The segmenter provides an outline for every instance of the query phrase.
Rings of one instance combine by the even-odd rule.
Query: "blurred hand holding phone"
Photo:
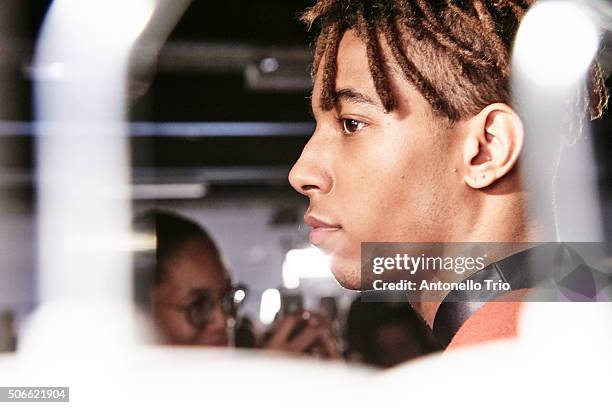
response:
[[[305,310],[303,306],[303,299],[300,293],[286,293],[281,293],[281,308],[271,328],[264,336],[262,347],[264,349],[306,354],[324,359],[340,359],[342,355],[339,337],[333,333],[331,321],[320,314]]]

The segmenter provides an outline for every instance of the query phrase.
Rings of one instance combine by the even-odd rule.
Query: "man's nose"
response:
[[[289,182],[296,191],[311,198],[315,194],[325,194],[332,190],[333,179],[329,170],[324,163],[324,153],[321,149],[320,143],[314,134],[304,148],[300,157],[291,170],[289,174]]]

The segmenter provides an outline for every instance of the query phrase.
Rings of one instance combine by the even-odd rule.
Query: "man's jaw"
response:
[[[353,259],[344,252],[343,247],[347,238],[343,227],[340,223],[333,221],[329,218],[315,213],[313,209],[309,208],[304,217],[305,223],[311,227],[310,238],[310,242],[330,257],[330,268],[337,282],[346,289],[359,290],[361,282],[360,270],[357,266],[359,265],[359,260]]]
[[[361,283],[361,273],[358,261],[357,263],[350,259],[348,259],[332,254],[330,267],[335,279],[340,285],[346,289],[361,291],[362,290]]]

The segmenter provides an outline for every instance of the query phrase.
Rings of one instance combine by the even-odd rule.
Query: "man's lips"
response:
[[[304,218],[305,221],[312,229],[310,233],[310,240],[313,245],[319,245],[323,243],[329,236],[335,232],[339,231],[342,227],[340,225],[326,222],[308,213]]]

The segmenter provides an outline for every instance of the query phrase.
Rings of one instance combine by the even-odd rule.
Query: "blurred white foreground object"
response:
[[[21,360],[40,372],[54,373],[58,366],[87,365],[87,358],[111,365],[136,338],[131,295],[131,252],[132,248],[128,138],[126,93],[131,54],[137,41],[152,20],[155,27],[149,29],[158,37],[154,44],[160,44],[164,37],[160,33],[168,33],[188,4],[188,0],[175,1],[163,0],[55,0],[48,10],[36,47],[32,74],[35,80],[35,101],[38,195],[38,287],[40,304],[21,336],[19,351]]]
[[[519,29],[515,40],[514,57],[517,67],[539,84],[547,86],[558,86],[577,81],[586,73],[598,49],[599,43],[599,27],[587,8],[581,3],[562,0],[550,0],[536,3],[525,16]]]
[[[114,346],[131,339],[131,326],[124,316],[130,301],[130,230],[129,173],[125,95],[130,54],[133,45],[152,17],[157,3],[153,0],[107,1],[55,0],[51,6],[43,24],[35,53],[34,65],[38,187],[39,254],[38,275],[40,305],[37,312],[46,318],[32,320],[52,330],[54,326],[61,327],[62,333],[48,333],[54,336],[65,336],[68,344],[83,342],[82,347],[99,345]],[[25,352],[34,353],[39,346],[44,354],[47,349],[46,336],[42,326],[32,329],[37,337],[24,339]],[[90,336],[96,329],[109,328],[97,341]],[[101,309],[108,306],[108,320],[99,320]],[[116,322],[126,323],[120,332]],[[92,313],[90,320],[86,315],[90,308]]]
[[[534,219],[547,220],[545,226],[556,223],[557,229],[550,228],[547,234],[557,233],[557,240],[567,242],[600,242],[603,238],[602,216],[597,189],[597,176],[588,119],[584,117],[586,110],[586,79],[599,47],[601,22],[594,11],[588,7],[589,2],[566,0],[540,0],[526,14],[518,30],[513,49],[511,85],[514,102],[521,116],[526,133],[524,150],[522,157],[524,184],[528,188],[530,212]],[[564,159],[563,168],[570,171],[559,172],[560,156]],[[572,153],[564,152],[564,147],[571,145]],[[551,203],[555,203],[556,210],[551,217]]]

